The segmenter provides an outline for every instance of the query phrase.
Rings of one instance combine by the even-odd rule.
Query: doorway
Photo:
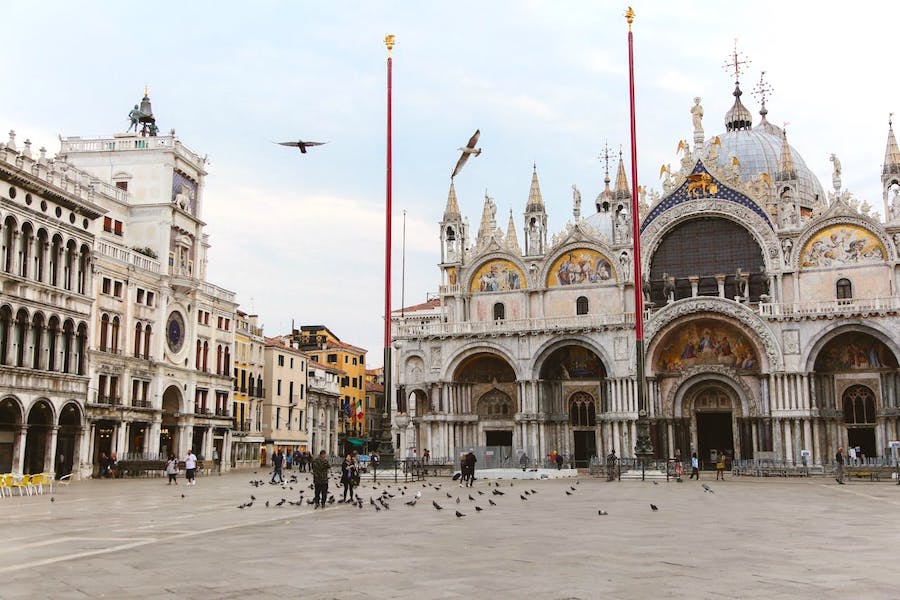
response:
[[[513,443],[513,431],[486,431],[485,434],[486,440],[485,445],[489,447],[512,447]]]
[[[732,412],[698,412],[696,413],[698,457],[702,467],[714,468],[716,454],[724,451],[727,456],[734,456],[734,448],[732,418]]]
[[[585,468],[589,466],[591,458],[596,456],[596,436],[594,430],[576,430],[574,433],[574,463],[575,468]]]
[[[877,456],[875,438],[875,431],[874,427],[847,427],[849,447],[859,448],[857,455],[873,458]]]

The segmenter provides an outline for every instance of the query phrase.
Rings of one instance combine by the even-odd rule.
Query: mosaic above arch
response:
[[[712,319],[697,319],[684,324],[669,332],[661,343],[653,364],[655,372],[679,372],[685,369],[705,365],[715,365],[753,371],[759,371],[759,358],[754,346],[746,335],[734,326]]]
[[[517,265],[507,259],[492,259],[481,265],[475,273],[471,281],[470,292],[488,292],[509,291],[525,289],[526,285],[524,273]]]
[[[547,287],[597,283],[601,283],[606,281],[615,282],[616,278],[612,265],[608,258],[598,251],[587,248],[580,248],[565,252],[553,262],[548,272],[546,283]]]
[[[871,335],[861,332],[848,332],[837,336],[826,344],[816,357],[815,368],[816,372],[832,372],[862,370],[885,368],[897,368],[898,364],[897,359],[885,344]]]
[[[866,228],[857,225],[847,224],[837,224],[825,228],[813,235],[805,244],[800,254],[800,267],[825,267],[841,265],[853,265],[862,263],[881,262],[887,259],[888,254],[881,240]]]

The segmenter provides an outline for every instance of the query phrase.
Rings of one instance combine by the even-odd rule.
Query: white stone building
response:
[[[85,458],[83,451],[84,406],[89,393],[87,346],[91,330],[93,299],[92,250],[105,203],[116,196],[116,189],[95,183],[87,174],[62,161],[48,159],[44,147],[34,157],[28,139],[18,148],[12,130],[7,143],[0,146],[0,325],[0,473],[50,473],[60,476],[70,474]]]
[[[99,456],[115,452],[119,460],[185,454],[190,447],[201,458],[229,466],[232,382],[231,365],[236,304],[234,294],[206,281],[207,252],[210,246],[203,219],[203,185],[206,159],[187,148],[175,135],[142,135],[147,131],[101,138],[63,137],[59,159],[90,174],[95,184],[117,188],[117,194],[97,197],[105,213],[94,244],[94,273],[88,295],[96,300],[91,307],[86,429],[79,462],[84,473],[96,472]],[[146,95],[141,105],[142,113],[153,115]]]
[[[310,452],[315,456],[320,450],[324,450],[333,457],[339,454],[339,430],[342,393],[341,392],[340,381],[345,372],[338,368],[311,360],[308,364],[308,399],[307,406],[308,416],[306,421]]]
[[[695,450],[705,462],[722,450],[738,459],[767,457],[799,462],[805,450],[816,463],[831,461],[838,447],[858,446],[867,457],[884,457],[888,441],[900,438],[898,402],[900,331],[897,273],[900,238],[900,154],[890,125],[882,174],[884,221],[842,186],[840,161],[832,155],[833,191],[827,192],[788,141],[787,132],[769,122],[764,100],[756,126],[736,84],[734,104],[725,117],[723,132],[706,137],[699,111],[693,111],[694,139],[680,142],[677,167],[662,167],[663,193],[641,191],[641,238],[645,318],[647,396],[653,446],[656,457],[687,456]],[[433,457],[453,456],[470,446],[495,446],[543,457],[555,449],[581,464],[614,448],[620,456],[634,456],[637,420],[630,192],[621,156],[615,186],[602,189],[592,209],[582,212],[580,192],[573,185],[573,213],[565,227],[551,236],[536,170],[524,208],[523,250],[511,210],[506,234],[498,226],[494,201],[486,197],[478,234],[470,237],[452,183],[440,229],[440,303],[393,312],[397,393],[392,396],[392,439],[402,455],[428,448]]]

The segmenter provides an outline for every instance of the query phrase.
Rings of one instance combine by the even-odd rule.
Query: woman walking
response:
[[[351,502],[354,500],[354,486],[356,481],[357,471],[357,463],[350,454],[347,454],[341,465],[341,481],[343,488],[343,498],[341,502],[347,502],[349,493],[349,498]]]
[[[174,454],[170,454],[166,466],[166,473],[168,477],[168,481],[167,485],[171,485],[173,482],[176,486],[177,484],[178,462]]]

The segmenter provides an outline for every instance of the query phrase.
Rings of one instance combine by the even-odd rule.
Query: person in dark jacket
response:
[[[468,478],[466,485],[470,488],[473,485],[475,477],[475,467],[477,460],[473,450],[470,449],[469,453],[467,454],[465,459],[466,471],[466,475]]]
[[[340,502],[347,502],[348,491],[351,503],[354,499],[354,488],[357,476],[357,463],[350,454],[347,454],[341,465],[341,483],[343,487],[343,498]]]
[[[311,470],[313,474],[314,492],[314,500],[315,508],[325,508],[328,489],[329,465],[326,453],[323,449],[317,458],[312,461]]]
[[[271,482],[272,484],[276,483],[276,476],[281,484],[284,482],[282,473],[282,469],[284,462],[284,456],[280,449],[272,456],[273,466],[274,470],[273,471]]]

